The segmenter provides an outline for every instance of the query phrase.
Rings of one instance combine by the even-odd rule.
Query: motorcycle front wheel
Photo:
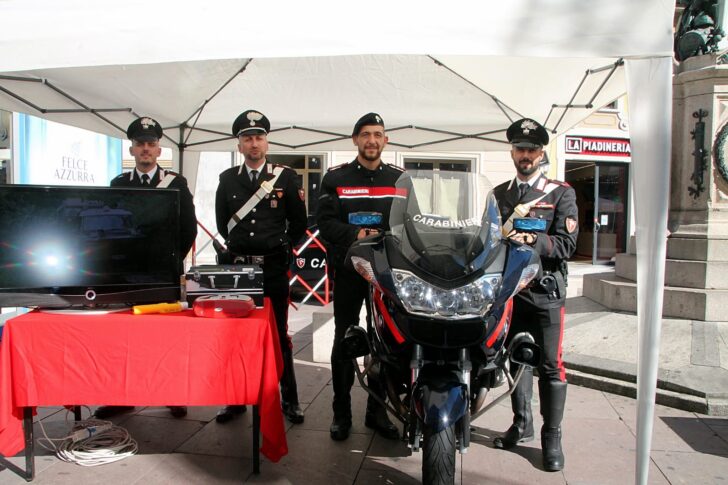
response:
[[[453,485],[455,474],[455,451],[456,441],[454,425],[451,425],[437,432],[427,427],[423,430],[423,462],[422,466],[423,482],[424,485]]]

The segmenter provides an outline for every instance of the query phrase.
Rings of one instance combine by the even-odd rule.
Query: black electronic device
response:
[[[355,212],[348,215],[348,223],[354,225],[369,228],[381,228],[383,221],[383,217],[381,213],[377,212]]]
[[[180,299],[179,250],[179,192],[175,190],[130,188],[39,186],[29,185],[5,185],[0,188],[0,307],[34,306],[48,308],[74,307],[176,301]]]
[[[533,233],[538,232],[545,232],[547,225],[547,220],[539,218],[514,218],[513,223],[513,229],[519,232],[529,232]]]

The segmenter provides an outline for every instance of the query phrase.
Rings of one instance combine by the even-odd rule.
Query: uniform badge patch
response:
[[[257,112],[252,111],[247,114],[247,117],[251,127],[256,126],[256,121],[257,121],[261,120],[263,116],[262,114]]]
[[[271,199],[270,203],[270,207],[273,208],[277,208],[277,205],[278,203],[276,199]]]
[[[304,267],[306,262],[305,258],[296,258],[296,264],[299,269],[305,268]]]
[[[578,224],[577,223],[576,219],[572,217],[567,217],[565,221],[565,223],[566,229],[568,233],[573,233],[576,229]]]
[[[151,120],[153,119],[146,117],[144,117],[140,119],[140,123],[143,127],[143,128],[148,130],[150,127],[154,126],[154,120]]]
[[[280,199],[282,199],[284,194],[283,190],[276,190],[276,196]]]
[[[302,189],[298,189],[298,194],[301,201],[305,201],[305,193],[304,189],[300,188]]]
[[[528,135],[529,134],[531,130],[535,130],[537,129],[537,125],[531,120],[524,120],[521,125],[522,132],[526,135]]]

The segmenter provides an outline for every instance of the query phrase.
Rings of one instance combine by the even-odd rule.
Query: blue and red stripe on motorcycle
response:
[[[489,329],[485,343],[486,348],[493,348],[493,345],[501,338],[505,339],[510,324],[513,307],[513,298],[510,298],[502,308],[502,312],[498,321],[498,323],[493,329]]]
[[[405,338],[398,329],[396,324],[392,318],[384,303],[382,293],[378,289],[374,289],[374,302],[387,327],[397,343],[401,344],[405,342]]]

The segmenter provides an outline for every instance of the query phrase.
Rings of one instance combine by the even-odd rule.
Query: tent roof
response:
[[[0,35],[0,108],[23,112],[121,137],[135,115],[151,115],[166,127],[167,145],[184,143],[186,149],[230,150],[229,128],[236,115],[249,107],[261,110],[271,119],[275,131],[269,140],[280,149],[351,149],[348,137],[354,121],[364,112],[377,111],[385,118],[392,143],[401,149],[446,150],[503,150],[504,130],[511,121],[525,115],[544,121],[549,128],[561,132],[626,92],[620,57],[671,55],[671,26],[651,20],[664,17],[675,5],[664,1],[633,2],[625,0],[562,1],[517,0],[493,6],[490,2],[421,3],[416,10],[402,2],[370,2],[363,6],[343,6],[340,2],[325,1],[293,4],[272,2],[251,7],[243,2],[212,1],[188,11],[172,2],[98,2],[34,0],[5,0],[0,7],[7,28]],[[179,125],[185,124],[200,128],[180,135]],[[44,80],[48,83],[19,81],[13,78]],[[76,109],[114,110],[78,113]]]
[[[426,0],[416,3],[372,0],[360,5],[343,4],[336,0],[315,0],[308,2],[271,1],[252,4],[233,0],[210,0],[192,5],[172,0],[137,0],[88,2],[84,0],[4,0],[0,5],[4,23],[0,38],[0,72],[65,67],[256,57],[327,56],[361,54],[429,54],[504,55],[526,57],[619,57],[652,55],[671,56],[674,1],[660,0],[510,0],[506,2],[456,1],[447,4]]]
[[[354,122],[363,112],[378,111],[387,124],[391,142],[400,148],[443,149],[471,150],[503,149],[507,125],[524,115],[545,121],[549,128],[562,131],[585,117],[585,113],[608,103],[625,92],[622,68],[610,59],[561,59],[558,72],[547,69],[552,60],[531,58],[388,55],[193,61],[158,64],[47,69],[12,74],[25,79],[41,79],[90,108],[121,110],[97,114],[67,112],[84,108],[43,83],[0,79],[0,87],[48,111],[44,114],[8,94],[0,99],[0,105],[8,110],[28,113],[124,138],[125,127],[138,115],[151,115],[165,127],[165,133],[179,143],[181,123],[200,128],[184,134],[187,149],[229,149],[234,145],[230,132],[232,121],[243,110],[253,108],[264,112],[272,122],[271,142],[282,148],[351,149],[350,133]],[[585,76],[585,66],[608,69]],[[519,74],[523,70],[544,73],[533,78]],[[489,71],[514,75],[489,76]],[[580,107],[564,109],[569,102]],[[541,85],[551,86],[548,91],[541,91]],[[478,136],[465,139],[461,135]]]

